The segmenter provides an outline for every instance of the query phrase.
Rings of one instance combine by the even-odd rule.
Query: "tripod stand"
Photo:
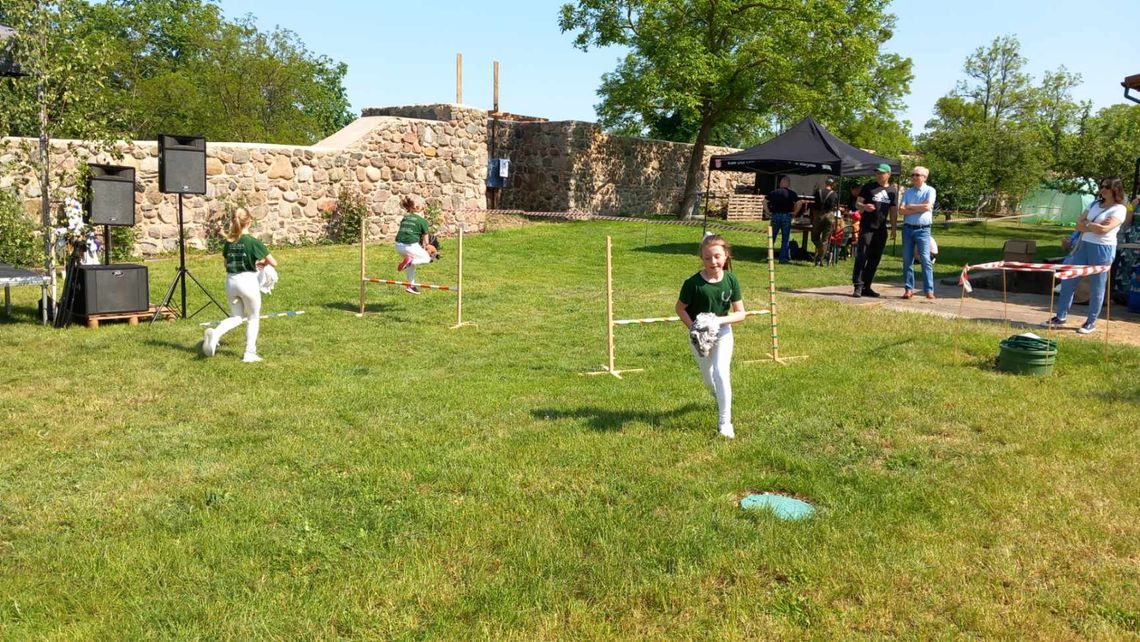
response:
[[[164,309],[168,308],[176,286],[181,282],[181,310],[180,317],[185,318],[191,318],[210,305],[207,303],[190,315],[186,315],[187,307],[187,287],[186,280],[188,276],[209,299],[224,315],[228,313],[225,309],[210,293],[202,284],[185,266],[185,248],[183,222],[183,195],[179,192],[178,197],[179,264],[179,268],[150,322],[151,325],[161,314]]]

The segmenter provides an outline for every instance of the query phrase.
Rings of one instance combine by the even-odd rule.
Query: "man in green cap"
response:
[[[854,297],[880,297],[879,293],[873,290],[871,286],[887,241],[887,220],[889,215],[892,237],[897,221],[897,191],[890,186],[891,166],[882,162],[876,167],[875,180],[864,185],[857,200],[857,206],[862,215],[860,230],[856,245],[853,275]]]

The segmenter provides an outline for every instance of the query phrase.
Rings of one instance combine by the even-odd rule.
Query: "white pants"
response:
[[[730,378],[730,367],[734,344],[733,335],[731,325],[721,325],[716,345],[707,357],[701,358],[690,341],[690,347],[702,374],[704,384],[717,401],[719,413],[718,420],[718,429],[731,425],[731,408],[732,392]]]
[[[406,269],[407,280],[415,284],[416,265],[430,263],[432,259],[425,248],[421,245],[417,243],[407,244],[396,242],[395,247],[396,251],[402,256],[410,257],[412,260]]]
[[[215,331],[216,341],[220,340],[225,333],[241,324],[243,317],[247,320],[245,354],[256,354],[256,345],[259,329],[261,298],[257,272],[243,272],[236,274],[228,274],[225,287],[226,297],[230,303],[231,315],[219,323]]]

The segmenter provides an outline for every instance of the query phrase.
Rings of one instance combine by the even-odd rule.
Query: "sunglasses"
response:
[[[912,172],[911,177],[925,177],[925,175],[920,173],[913,173]]]

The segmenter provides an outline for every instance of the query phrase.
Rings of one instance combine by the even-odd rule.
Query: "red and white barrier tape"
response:
[[[1112,266],[1098,266],[1019,262],[1011,261],[995,261],[976,265],[965,265],[962,270],[959,283],[968,294],[973,289],[968,280],[968,274],[969,270],[990,269],[998,269],[1012,271],[1037,272],[1052,272],[1055,280],[1065,280],[1109,271]]]
[[[489,215],[512,215],[532,217],[557,218],[568,220],[588,221],[592,220],[626,222],[689,226],[706,226],[704,220],[662,220],[628,217],[598,215],[580,211],[558,212],[535,212],[519,210],[467,210],[484,212]],[[767,233],[762,229],[724,225],[709,221],[706,227],[720,230],[762,234]]]

